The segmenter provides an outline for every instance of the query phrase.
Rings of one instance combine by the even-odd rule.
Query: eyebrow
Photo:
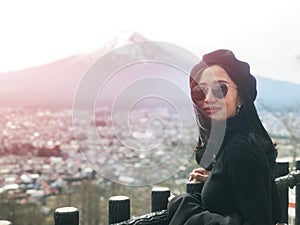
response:
[[[218,80],[215,82],[221,83],[225,83],[229,84],[230,83],[226,80]]]
[[[217,80],[213,82],[216,83],[224,83],[228,84],[230,83],[226,80]],[[205,85],[208,83],[203,82],[202,83],[198,83],[198,85]]]

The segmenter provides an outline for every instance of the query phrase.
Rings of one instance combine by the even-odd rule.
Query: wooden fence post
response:
[[[296,225],[300,225],[300,184],[299,184],[294,188],[296,188],[295,193],[296,191],[295,196],[295,223]],[[300,161],[296,161],[296,170],[300,170]]]
[[[129,197],[125,196],[114,196],[109,198],[109,217],[108,219],[110,224],[121,222],[130,219],[130,201]]]
[[[165,187],[154,187],[152,190],[151,194],[152,208],[152,212],[160,211],[166,209],[167,209],[168,199],[168,198],[170,195],[170,189]]]
[[[288,188],[285,190],[283,190],[279,192],[281,205],[282,205],[283,213],[283,217],[284,221],[282,222],[288,223],[288,216],[289,198],[288,193],[289,195],[289,190]],[[278,177],[286,175],[289,173],[289,162],[277,162],[276,164],[275,173],[275,177]]]
[[[10,225],[13,224],[9,221],[5,220],[0,220],[0,225]]]
[[[73,207],[61,207],[63,208],[58,208],[55,210],[54,217],[55,225],[78,225],[79,223],[79,212],[77,208]]]

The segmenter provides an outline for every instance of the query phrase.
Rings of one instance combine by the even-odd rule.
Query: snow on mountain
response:
[[[95,62],[115,49],[129,44],[147,41],[147,39],[138,33],[134,32],[125,32],[116,37],[100,48],[88,53],[75,55],[43,65],[22,70],[4,73],[0,73],[0,100],[1,106],[25,106],[48,107],[72,107],[76,92],[82,80],[89,69]],[[261,77],[258,77],[258,99],[271,106],[291,105],[300,102],[300,85],[287,82],[273,80]],[[118,51],[111,56],[107,57],[107,64],[118,62],[123,60],[128,61],[128,57],[132,57],[136,59],[144,59],[156,57],[160,58],[169,57],[168,53],[163,56],[160,46],[148,45],[136,45],[130,48],[123,47],[124,52]],[[109,98],[111,94],[112,88],[116,92],[121,89],[139,76],[136,72],[132,76],[132,70],[129,69],[125,76],[120,76],[110,79],[115,82],[110,86],[107,95],[103,94],[104,98]],[[158,72],[142,66],[140,69],[142,75],[152,72],[154,74]],[[178,78],[173,76],[172,72],[163,69],[161,70],[168,75],[167,79],[171,81]],[[163,85],[157,85],[159,93],[166,92]],[[151,84],[144,83],[136,89],[144,89]],[[173,56],[176,55],[176,51],[170,47],[169,55]],[[182,79],[178,82],[188,84],[187,76]],[[186,58],[180,54],[179,60]],[[176,95],[170,91],[169,96]],[[131,80],[126,81],[129,76]],[[132,92],[131,95],[136,94]],[[176,68],[174,73],[176,74]]]
[[[90,66],[98,59],[105,54],[117,47],[135,42],[148,40],[137,33],[129,33],[116,37],[106,45],[93,52],[86,54],[79,54],[47,64],[22,70],[4,73],[0,73],[0,101],[2,106],[29,106],[46,107],[51,106],[68,107],[72,107],[75,92],[82,78]]]

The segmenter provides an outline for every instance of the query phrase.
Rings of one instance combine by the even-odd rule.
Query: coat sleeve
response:
[[[229,181],[232,185],[236,199],[235,199],[241,211],[240,213],[243,218],[252,225],[273,225],[272,212],[272,199],[271,181],[272,177],[268,177],[268,166],[264,162],[262,152],[255,152],[249,145],[242,143],[233,143],[227,151],[226,151],[224,160],[225,166]]]

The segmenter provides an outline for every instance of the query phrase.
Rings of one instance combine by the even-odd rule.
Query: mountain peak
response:
[[[40,66],[1,74],[0,78],[1,106],[61,106],[72,107],[73,103],[73,99],[79,85],[88,68],[100,58],[114,49],[130,44],[140,42],[149,41],[137,32],[131,32],[127,31],[121,33],[103,46],[88,53],[75,55]],[[266,105],[275,105],[280,107],[297,103],[300,103],[300,84],[295,84],[258,77],[258,100],[262,101]],[[156,50],[151,49],[145,53],[145,49],[138,49],[142,46],[133,46],[129,55],[137,54],[135,58],[139,58],[143,59],[153,55],[160,53],[159,46]],[[117,59],[121,59],[128,56],[126,53],[127,48],[125,48],[124,53],[117,55]],[[110,60],[117,60],[115,57]],[[148,45],[152,48],[154,45]],[[276,92],[273,90],[281,90]],[[119,79],[124,78],[120,76]]]
[[[107,42],[106,49],[109,51],[115,49],[119,47],[133,43],[146,41],[149,39],[147,39],[143,36],[137,32],[125,31],[118,35],[114,38],[108,44]]]

